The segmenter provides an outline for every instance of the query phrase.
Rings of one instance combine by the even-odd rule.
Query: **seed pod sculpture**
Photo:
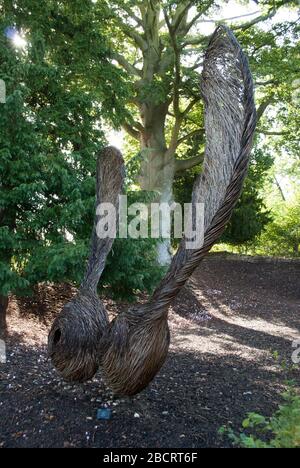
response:
[[[113,243],[112,239],[99,239],[95,229],[100,217],[96,215],[87,272],[76,297],[65,306],[53,325],[49,335],[49,353],[58,372],[67,381],[82,382],[92,378],[100,367],[107,383],[117,395],[135,395],[148,386],[165,362],[168,352],[170,340],[168,321],[169,306],[201,261],[221,236],[239,198],[247,171],[256,123],[256,115],[253,92],[253,83],[247,59],[232,32],[224,26],[219,26],[213,35],[206,53],[201,82],[201,91],[205,107],[206,150],[203,170],[195,182],[191,204],[204,203],[204,221],[205,233],[203,246],[196,250],[189,250],[184,237],[166,275],[147,304],[134,306],[121,314],[110,323],[104,306],[97,295],[97,286]],[[117,207],[125,176],[123,157],[115,148],[106,148],[99,157],[97,168],[97,204],[108,202]]]

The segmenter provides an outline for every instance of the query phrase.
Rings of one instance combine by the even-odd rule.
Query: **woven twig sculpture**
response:
[[[69,381],[80,382],[91,379],[100,366],[107,383],[116,394],[133,395],[143,390],[153,379],[165,361],[169,347],[168,311],[170,304],[198,265],[222,234],[239,198],[247,171],[256,120],[252,79],[247,60],[236,39],[229,29],[221,25],[213,35],[206,53],[202,77],[201,90],[205,106],[206,145],[204,167],[194,186],[192,204],[205,203],[205,236],[203,246],[197,250],[188,250],[184,238],[167,274],[147,304],[135,306],[120,315],[110,323],[105,309],[97,294],[97,286],[104,268],[107,256],[114,240],[98,238],[96,232],[98,217],[96,216],[87,273],[76,297],[66,306],[54,323],[49,336],[49,353],[56,368],[62,377]],[[115,148],[106,148],[99,157],[97,171],[97,204],[109,202],[118,207],[118,197],[122,190],[125,174],[122,156]]]

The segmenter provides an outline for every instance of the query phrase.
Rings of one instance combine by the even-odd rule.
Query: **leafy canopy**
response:
[[[123,72],[112,65],[104,27],[107,10],[87,0],[67,2],[15,0],[0,3],[0,78],[6,82],[7,99],[0,109],[0,294],[6,295],[10,292],[24,292],[39,281],[80,280],[84,267],[94,208],[96,155],[106,142],[101,127],[104,118],[109,117],[111,122],[117,126],[122,114],[122,99],[128,98],[128,90],[123,84]],[[19,49],[8,32],[14,29],[27,40],[27,46]]]

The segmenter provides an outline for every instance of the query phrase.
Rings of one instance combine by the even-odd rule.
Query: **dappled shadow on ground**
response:
[[[241,346],[248,348],[252,348],[256,350],[270,351],[268,352],[277,351],[282,355],[286,355],[290,358],[292,351],[292,339],[281,338],[267,332],[265,332],[254,330],[234,324],[229,323],[224,320],[213,320],[207,325],[203,324],[200,329],[184,330],[180,333],[180,335],[176,340],[176,344],[183,344],[197,342],[196,337],[208,339],[213,348],[214,343],[216,346],[216,353],[220,352],[220,346],[224,352],[231,351],[237,352],[241,351]]]
[[[177,314],[184,316],[190,315],[187,304],[192,304],[192,309],[198,310],[200,314],[205,312],[212,313],[219,312],[224,317],[235,316],[248,321],[257,319],[262,322],[268,322],[279,327],[286,326],[300,332],[300,262],[261,261],[253,262],[234,260],[229,260],[225,257],[213,255],[202,263],[185,289],[181,292],[174,305],[174,309]],[[184,302],[185,308],[180,307]]]
[[[289,373],[274,360],[270,351],[276,351],[290,363],[292,350],[291,343],[299,330],[299,313],[297,294],[294,290],[298,285],[298,272],[293,270],[289,277],[291,282],[285,292],[273,287],[277,272],[270,273],[271,293],[267,288],[269,274],[259,269],[256,280],[251,267],[230,262],[215,259],[204,263],[174,304],[170,322],[172,334],[171,352],[164,367],[150,387],[140,395],[133,398],[115,399],[98,374],[92,382],[74,386],[62,382],[53,369],[46,355],[47,324],[35,314],[27,314],[23,304],[20,312],[17,307],[13,308],[9,317],[8,362],[0,368],[0,447],[139,447],[188,448],[228,446],[230,441],[221,439],[217,433],[222,425],[231,423],[235,429],[239,428],[247,412],[256,411],[269,416],[281,401],[280,395],[284,388],[284,381],[288,377],[299,381],[299,371],[294,370]],[[114,410],[111,421],[96,421],[97,409],[106,404]],[[52,309],[51,303],[68,300],[65,296],[60,298],[50,296],[47,308]],[[116,305],[109,304],[110,308],[116,310]],[[258,289],[263,281],[264,289]]]
[[[62,308],[65,303],[69,302],[76,293],[76,289],[72,285],[66,284],[55,285],[51,284],[40,284],[34,288],[32,295],[29,297],[14,298],[14,303],[11,307],[16,306],[19,312],[22,317],[28,317],[29,314],[47,326],[53,318]]]
[[[263,361],[248,361],[235,354],[229,353],[222,357],[206,352],[172,351],[164,367],[156,379],[146,391],[132,399],[113,400],[111,393],[104,385],[99,374],[93,382],[74,386],[63,383],[57,376],[47,360],[44,347],[34,349],[24,345],[8,345],[8,364],[0,368],[0,390],[1,394],[0,415],[1,420],[0,443],[6,447],[147,447],[185,448],[227,446],[229,442],[221,440],[217,433],[221,426],[230,422],[237,430],[247,412],[256,411],[270,415],[280,401],[282,370],[276,367],[269,369]],[[114,411],[112,421],[96,421],[96,410],[104,404],[108,404]]]

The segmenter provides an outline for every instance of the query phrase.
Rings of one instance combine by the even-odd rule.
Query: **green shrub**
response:
[[[267,172],[272,165],[273,161],[270,155],[260,150],[256,149],[253,153],[248,175],[245,182],[243,191],[232,216],[222,237],[221,242],[235,246],[245,246],[246,243],[253,242],[263,231],[271,220],[270,212],[266,208],[263,198],[261,195],[261,189],[267,176]],[[199,168],[194,168],[183,173],[176,177],[174,187],[174,193],[176,201],[182,204],[190,202],[194,183],[199,172]]]
[[[157,261],[157,251],[158,239],[152,239],[150,237],[146,239],[141,238],[137,239],[121,239],[117,238],[114,243],[112,250],[108,257],[103,275],[101,279],[101,284],[100,288],[107,294],[118,299],[134,300],[140,292],[144,292],[151,293],[158,284],[165,272],[165,268],[159,265]],[[149,192],[138,191],[134,192],[128,192],[128,205],[139,202],[149,204],[153,201],[155,194]]]
[[[116,239],[112,251],[109,255],[103,276],[101,279],[102,289],[107,294],[115,298],[130,300],[136,298],[138,293],[145,292],[151,293],[159,282],[163,275],[164,269],[157,264],[157,253],[156,242],[150,239]]]
[[[269,224],[265,232],[258,241],[258,245],[267,255],[278,255],[299,257],[300,253],[299,246],[300,248],[300,196],[298,196],[293,203],[285,203],[278,211],[273,222]]]
[[[259,414],[253,413],[248,414],[248,416],[243,422],[243,431],[237,436],[233,430],[224,427],[220,429],[220,434],[227,434],[234,444],[242,448],[300,448],[300,396],[294,390],[290,390],[282,395],[286,404],[281,405],[275,415],[270,418],[267,418]]]

